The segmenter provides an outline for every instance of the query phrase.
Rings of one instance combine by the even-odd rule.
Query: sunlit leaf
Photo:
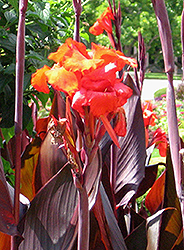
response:
[[[164,209],[160,210],[156,213],[148,218],[147,221],[147,226],[146,224],[147,230],[147,240],[148,242],[146,250],[149,250],[158,249],[159,239],[160,232],[159,231],[160,227],[161,219],[163,212],[167,213],[168,211],[168,209]]]
[[[38,159],[41,143],[41,139],[37,137],[27,146],[21,158],[22,163],[21,170],[21,193],[26,196],[29,200],[32,200],[35,194],[35,191],[33,186],[33,182],[35,170],[37,165]]]
[[[112,246],[110,237],[109,232],[109,228],[105,214],[100,193],[99,193],[97,197],[97,200],[92,210],[98,223],[98,225],[100,233],[100,237],[102,241],[106,248],[107,249],[112,249]],[[97,229],[95,233],[93,228],[90,230],[92,231],[91,234],[97,234],[98,230]],[[99,244],[99,242],[94,239],[94,243],[92,244]]]
[[[0,250],[9,250],[11,246],[11,236],[3,233],[1,231],[0,234]]]
[[[57,173],[57,171],[61,169],[67,161],[66,157],[61,148],[58,147],[62,144],[62,141],[58,139],[56,143],[50,132],[48,132],[42,144],[41,144],[39,156],[38,161],[38,163],[35,174],[35,181],[34,179],[35,191],[37,192],[53,175]],[[61,141],[60,142],[60,143],[57,142]]]
[[[165,182],[165,176],[166,172],[164,171],[161,176],[157,179],[149,192],[146,197],[145,202],[146,207],[150,212],[152,214],[156,212],[161,205],[163,201],[164,196]]]
[[[175,208],[175,209],[163,214],[161,223],[160,234],[160,243],[159,241],[160,250],[162,250],[167,249],[165,248],[171,249],[175,243],[178,245],[182,242],[183,238],[182,234],[181,233],[183,227],[182,222],[182,218],[180,205],[176,192],[175,182],[173,168],[170,153],[169,151],[167,157],[166,162],[167,168],[165,180],[165,190],[163,208],[171,207]]]

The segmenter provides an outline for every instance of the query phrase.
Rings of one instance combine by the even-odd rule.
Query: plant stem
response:
[[[88,202],[88,198],[87,193],[85,187],[80,188],[82,189],[78,189],[79,199],[79,206],[78,210],[79,218],[78,237],[78,250],[88,250],[89,248],[89,215]]]
[[[182,80],[184,80],[184,0],[183,3],[183,9],[182,13],[181,28],[181,38],[182,52],[182,74],[183,72]]]
[[[75,14],[75,21],[74,36],[74,40],[79,42],[80,40],[79,32],[80,26],[80,17],[82,10],[81,0],[73,0],[73,6]]]
[[[16,58],[16,72],[15,93],[15,116],[14,120],[15,124],[15,141],[16,145],[15,150],[16,148],[15,159],[15,185],[14,206],[14,213],[16,224],[17,226],[19,222],[19,206],[20,184],[20,180],[21,158],[21,137],[22,129],[23,101],[23,93],[24,73],[24,69],[25,47],[25,12],[26,14],[28,0],[20,0],[19,3],[19,20],[17,37]],[[12,241],[12,243],[11,250],[18,249],[15,238]]]
[[[167,107],[168,129],[168,133],[171,153],[171,157],[173,165],[176,187],[176,191],[180,201],[180,205],[182,210],[182,218],[184,223],[184,215],[183,211],[184,203],[184,176],[182,175],[182,171],[181,156],[179,152],[181,148],[179,135],[177,118],[176,109],[175,96],[173,82],[174,62],[172,38],[170,25],[168,16],[164,0],[152,0],[154,9],[155,9],[155,13],[157,18],[158,26],[160,37],[162,48],[165,67],[165,71],[167,74],[168,81],[167,96]]]

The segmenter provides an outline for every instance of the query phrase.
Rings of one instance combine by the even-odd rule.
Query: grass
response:
[[[145,76],[145,78],[150,79],[167,79],[167,75],[164,73],[146,73]],[[181,80],[182,79],[182,75],[180,74],[178,75],[174,75],[174,80]]]

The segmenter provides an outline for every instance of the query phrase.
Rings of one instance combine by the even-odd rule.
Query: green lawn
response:
[[[167,75],[164,73],[146,73],[145,76],[145,78],[150,79],[167,79]],[[182,75],[176,75],[175,77],[174,75],[174,80],[181,80],[182,79]]]

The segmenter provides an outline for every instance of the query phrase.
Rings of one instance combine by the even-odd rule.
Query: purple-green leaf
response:
[[[176,242],[176,241],[179,237],[179,236],[182,231],[182,218],[180,205],[178,197],[177,197],[175,184],[174,175],[170,152],[168,152],[166,162],[167,168],[165,179],[165,190],[164,195],[163,208],[171,207],[176,209],[168,211],[162,215],[161,225],[160,229],[159,248],[161,250],[163,250],[167,248],[172,249],[172,248]],[[177,244],[178,245],[183,242],[182,241],[182,237],[180,237],[180,239]]]
[[[175,71],[174,70],[174,65],[173,48],[171,30],[168,15],[165,4],[164,0],[152,0],[153,5],[155,12],[157,20],[160,37],[165,66],[165,71],[166,73]]]
[[[100,179],[101,179],[102,165],[101,153],[100,150],[98,150],[91,163],[86,165],[84,169],[84,175],[83,173],[84,181],[84,185],[88,194],[89,210],[92,208],[96,200],[96,197],[98,193],[99,189]]]
[[[0,191],[1,189],[0,196],[0,231],[7,234],[14,236],[18,234],[18,233],[14,216],[13,215],[13,208],[12,203],[9,192],[5,177],[1,157],[0,158]]]
[[[73,178],[69,166],[66,166],[55,175],[39,192],[35,197],[32,202],[24,221],[22,222],[24,230],[23,233],[24,240],[21,244],[19,249],[21,250],[30,249],[28,250],[40,249],[49,250],[53,249],[58,250],[71,249],[71,248],[76,238],[77,227],[76,229],[77,221],[77,209],[78,199],[77,190],[73,182]]]
[[[116,249],[127,250],[122,234],[119,227],[113,211],[110,204],[109,200],[102,185],[100,185],[100,190],[102,201],[103,206],[107,222],[109,229],[109,235],[112,245],[113,249]]]
[[[137,93],[134,87],[135,86],[131,77],[128,75],[125,81],[128,85],[132,87],[134,91],[133,95],[129,98],[127,102],[124,106],[127,120],[127,133],[124,137],[119,138],[120,149],[118,149],[118,161],[116,181],[115,192],[116,202],[120,205],[124,205],[128,203],[132,197],[136,192],[140,183],[144,177],[145,169],[145,160],[146,156],[145,141],[145,132],[143,119],[141,105],[140,97]]]

